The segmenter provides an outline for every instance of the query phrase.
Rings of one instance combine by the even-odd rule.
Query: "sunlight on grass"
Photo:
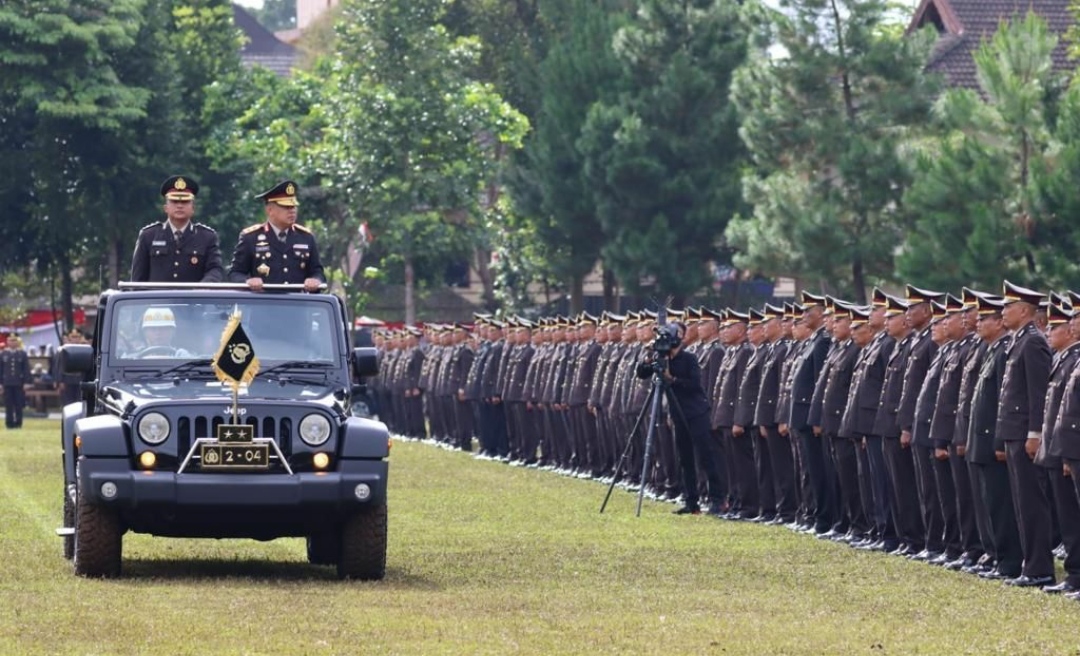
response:
[[[1018,654],[1077,654],[1080,638],[1070,630],[1080,618],[1080,604],[876,554],[866,554],[777,528],[671,515],[672,506],[649,502],[635,519],[633,495],[617,490],[605,515],[598,514],[605,486],[533,470],[517,469],[416,443],[395,443],[391,456],[390,525],[387,579],[376,583],[338,582],[330,568],[307,565],[303,541],[187,540],[125,535],[123,579],[108,582],[75,578],[52,530],[60,524],[61,480],[56,422],[35,420],[22,431],[0,432],[0,654],[245,654],[462,653],[829,654],[863,653]]]

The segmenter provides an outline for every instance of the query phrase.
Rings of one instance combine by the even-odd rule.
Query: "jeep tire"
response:
[[[74,569],[76,574],[84,577],[111,578],[119,576],[121,567],[122,543],[122,533],[117,512],[112,508],[102,505],[89,503],[79,493],[75,506]]]
[[[63,527],[73,529],[75,525],[75,508],[67,489],[68,485],[65,485],[63,500]],[[70,560],[74,557],[74,548],[75,540],[74,535],[63,535],[63,554],[65,559]]]
[[[380,504],[363,507],[346,520],[341,531],[341,551],[337,563],[337,574],[340,579],[380,580],[385,576],[387,536],[387,508],[385,502]]]
[[[342,541],[340,530],[331,530],[307,536],[306,541],[306,546],[308,562],[314,565],[336,565],[340,559]]]

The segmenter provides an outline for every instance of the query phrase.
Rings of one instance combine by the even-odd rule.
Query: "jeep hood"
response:
[[[173,400],[191,402],[203,401],[217,403],[232,403],[232,390],[215,379],[203,379],[168,382],[159,380],[141,381],[115,381],[102,387],[101,396],[109,403],[121,408],[137,408],[149,403]],[[238,396],[241,407],[245,402],[261,401],[280,402],[285,401],[312,402],[326,406],[342,406],[342,400],[334,393],[342,391],[340,387],[334,387],[328,382],[312,382],[306,379],[301,382],[296,380],[257,379],[247,387],[242,387]]]

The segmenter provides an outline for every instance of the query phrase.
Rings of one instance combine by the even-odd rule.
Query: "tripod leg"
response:
[[[660,404],[663,394],[661,390],[662,382],[658,374],[654,374],[653,378],[652,401],[647,434],[644,449],[642,474],[637,503],[636,516],[640,517],[647,478],[651,462],[650,461],[652,446],[655,437],[660,416]]]
[[[627,458],[633,443],[634,436],[637,432],[646,411],[650,406],[649,400],[655,393],[655,388],[651,388],[645,404],[641,408],[632,429],[627,437],[626,445],[614,469],[613,476],[600,510],[601,515],[603,513],[609,500],[615,486],[619,480],[623,465]]]

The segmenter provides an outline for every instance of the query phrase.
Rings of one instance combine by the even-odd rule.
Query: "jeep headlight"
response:
[[[168,438],[170,431],[169,423],[167,419],[162,413],[152,412],[145,415],[139,420],[137,428],[140,438],[145,442],[152,445],[157,445],[162,443]]]
[[[323,444],[329,439],[331,428],[330,423],[322,414],[309,414],[300,422],[299,429],[299,434],[302,440],[307,444],[311,446],[318,446]]]

